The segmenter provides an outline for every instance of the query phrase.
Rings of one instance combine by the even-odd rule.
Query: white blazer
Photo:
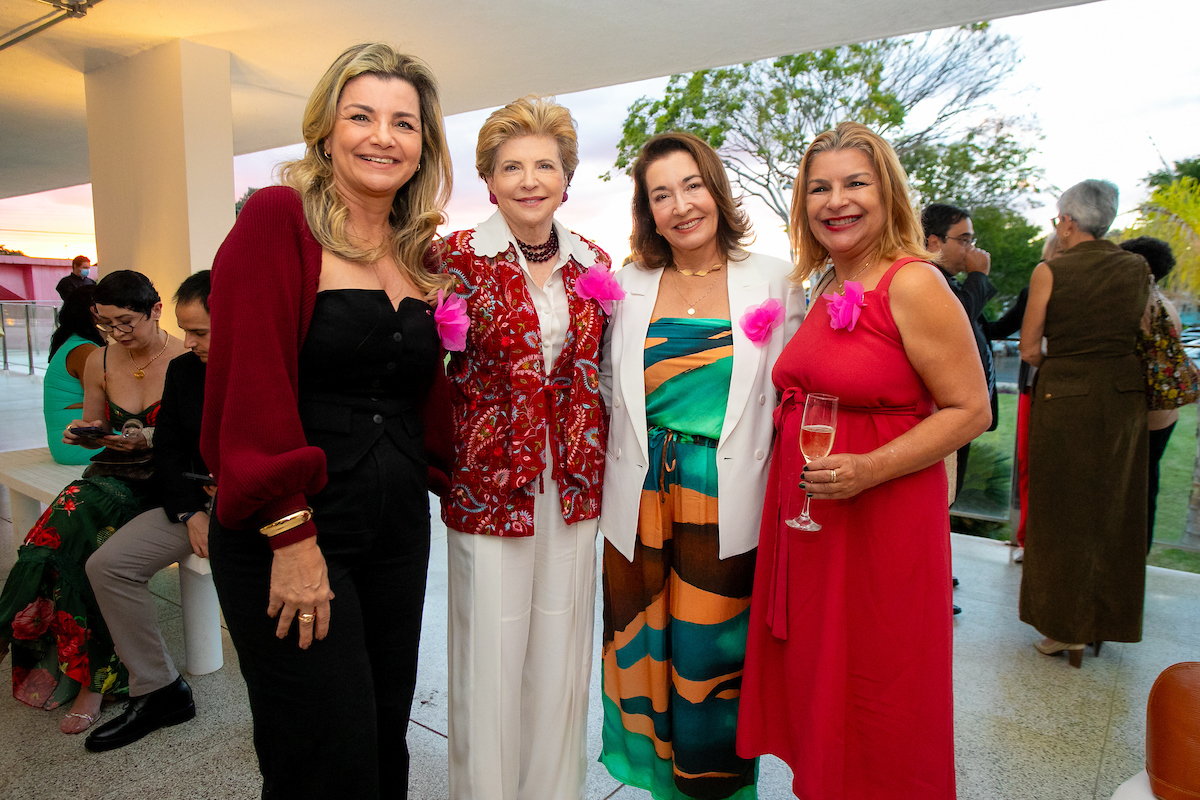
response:
[[[719,555],[722,559],[745,553],[757,546],[771,453],[776,392],[770,374],[780,352],[802,322],[805,304],[803,289],[786,280],[792,265],[780,259],[751,253],[744,261],[730,261],[726,278],[733,333],[733,362],[727,407],[717,450],[719,526]],[[641,492],[650,465],[645,400],[644,361],[645,342],[663,270],[645,270],[635,263],[619,270],[615,275],[627,295],[616,303],[606,334],[600,373],[601,390],[611,412],[600,526],[603,536],[630,561],[633,557]],[[785,324],[775,329],[765,346],[755,346],[738,324],[747,307],[760,304],[772,297],[785,304]]]

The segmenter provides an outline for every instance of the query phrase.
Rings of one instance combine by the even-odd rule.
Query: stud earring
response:
[[[562,203],[563,203],[567,202],[568,198],[568,194],[566,190],[565,192],[564,190],[562,198]]]
[[[418,171],[421,169],[421,165],[419,162],[416,167],[416,171]]]
[[[498,205],[498,199],[494,193],[489,192],[489,198],[490,202],[494,205]]]

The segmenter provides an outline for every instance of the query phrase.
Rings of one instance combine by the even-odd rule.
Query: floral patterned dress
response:
[[[154,505],[147,483],[108,477],[94,477],[72,482],[56,498],[28,534],[0,595],[0,641],[11,646],[13,697],[33,707],[51,709],[74,698],[82,685],[101,693],[119,694],[128,692],[128,674],[115,653],[112,639],[102,618],[83,566],[92,553],[126,522]],[[112,427],[117,431],[131,418],[149,426],[153,425],[160,406],[157,402],[139,414],[131,414],[111,403],[108,410]]]

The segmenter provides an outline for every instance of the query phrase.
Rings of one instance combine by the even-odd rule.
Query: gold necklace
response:
[[[694,302],[690,301],[676,282],[672,282],[677,292],[688,306],[687,312],[689,316],[694,316],[696,312],[695,307],[709,295],[720,281],[715,280],[710,285],[708,289]]]
[[[852,276],[845,281],[838,281],[839,286],[838,289],[838,293],[844,296],[844,287],[846,282],[852,281],[864,272],[871,264],[870,260]],[[835,269],[835,280],[836,278],[836,267]]]
[[[674,267],[677,273],[686,276],[697,276],[702,277],[712,272],[719,271],[725,265],[719,263],[717,264],[702,270],[697,270],[683,269],[678,267]]]
[[[166,350],[169,344],[171,337],[167,332],[162,350],[145,364],[139,368],[133,356],[132,350],[128,350],[129,357],[135,368],[134,377],[139,380],[144,379],[145,375],[144,369],[159,358]]]

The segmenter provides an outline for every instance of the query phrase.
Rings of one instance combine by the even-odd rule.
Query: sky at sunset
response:
[[[1200,155],[1200,58],[1171,31],[1200,31],[1200,3],[1195,0],[1105,0],[1095,3],[998,20],[993,27],[1017,40],[1023,60],[994,99],[995,114],[1035,117],[1044,135],[1037,158],[1051,184],[1061,190],[1085,178],[1107,178],[1120,186],[1122,216],[1116,224],[1127,224],[1146,193],[1141,180],[1164,162]],[[665,78],[558,96],[558,101],[569,107],[578,123],[581,161],[569,197],[557,216],[571,228],[601,244],[618,264],[628,253],[630,182],[621,174],[606,184],[597,177],[611,167],[628,105],[641,96],[661,93]],[[96,259],[89,185],[0,200],[0,244],[40,257],[71,257],[80,253]],[[474,226],[492,213],[485,187],[474,171],[475,136],[490,109],[447,117],[447,130],[456,173],[447,231]],[[249,186],[270,185],[275,164],[300,153],[298,145],[235,158],[235,199]],[[787,242],[778,219],[760,203],[747,201],[758,238],[752,249],[787,258]],[[1053,213],[1053,194],[1032,199],[1042,205],[1027,214],[1035,224],[1046,226]]]

